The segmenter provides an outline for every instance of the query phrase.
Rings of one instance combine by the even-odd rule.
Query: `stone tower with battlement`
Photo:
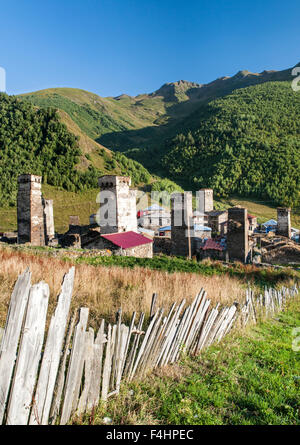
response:
[[[173,193],[171,196],[171,244],[172,242],[171,251],[172,254],[178,256],[191,257],[193,248],[191,235],[193,227],[191,227],[192,223],[192,195],[189,191],[184,193]]]
[[[106,175],[99,178],[98,183],[101,190],[100,195],[100,210],[98,219],[98,223],[100,226],[101,233],[105,234],[132,231],[137,232],[136,192],[136,191],[130,189],[131,181],[131,177],[108,175]]]
[[[18,243],[22,244],[27,243],[37,246],[45,246],[45,233],[44,208],[42,199],[41,186],[42,178],[39,176],[28,174],[24,174],[18,177],[17,215],[18,229]]]
[[[291,214],[291,209],[289,208],[277,208],[277,234],[288,238],[291,238],[291,217],[290,212]]]
[[[228,209],[228,221],[227,244],[228,255],[230,261],[239,261],[243,263],[246,263],[249,252],[249,244],[248,237],[249,227],[248,216],[248,212],[246,208],[237,207],[233,207]]]

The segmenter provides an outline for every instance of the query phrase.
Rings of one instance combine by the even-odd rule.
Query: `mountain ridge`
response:
[[[169,142],[179,134],[197,130],[201,121],[200,117],[202,112],[208,104],[218,99],[225,100],[235,91],[240,91],[260,85],[282,84],[293,81],[292,68],[279,71],[273,70],[265,70],[260,73],[253,73],[244,69],[231,76],[224,76],[205,84],[182,80],[166,83],[152,93],[133,96],[122,94],[114,98],[110,97],[103,98],[87,91],[66,88],[45,90],[19,97],[26,100],[41,108],[52,107],[64,110],[80,129],[84,133],[90,138],[113,152],[123,152],[126,156],[139,162],[148,169],[150,173],[158,176],[176,179],[170,173],[167,165],[161,162],[170,149]],[[261,100],[267,103],[269,88],[265,88]],[[181,182],[181,178],[175,177],[180,186],[186,186],[185,181]],[[288,89],[283,89],[285,95]]]
[[[60,90],[80,91],[86,93],[88,93],[102,99],[111,99],[118,100],[124,98],[137,99],[141,97],[148,96],[153,97],[159,95],[160,91],[168,87],[172,88],[175,87],[189,86],[193,88],[201,88],[210,86],[221,80],[231,80],[242,77],[254,76],[260,78],[268,76],[264,81],[277,81],[292,80],[293,78],[291,73],[293,68],[300,66],[300,61],[290,68],[282,70],[264,70],[260,72],[252,72],[247,69],[242,69],[230,76],[221,76],[207,83],[199,83],[195,81],[185,80],[181,80],[166,82],[157,89],[149,93],[140,93],[137,95],[133,96],[127,93],[122,93],[117,96],[101,96],[96,93],[80,88],[64,87],[52,87],[48,88],[25,93],[18,94],[17,96],[24,97],[34,94],[38,94],[49,91]]]

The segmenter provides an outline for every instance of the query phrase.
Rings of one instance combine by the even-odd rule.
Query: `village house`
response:
[[[262,230],[267,233],[272,232],[277,233],[278,223],[277,225],[277,220],[273,219],[271,219],[262,224],[261,225]],[[298,241],[299,237],[299,229],[292,227],[291,228],[291,239]]]
[[[223,236],[227,233],[228,213],[228,211],[219,211],[215,210],[207,213],[208,219],[208,225],[211,229],[213,234],[219,234]]]
[[[275,219],[271,219],[267,221],[266,222],[261,224],[261,230],[267,233],[273,231],[271,232],[276,232],[277,228],[277,221]]]
[[[226,258],[226,251],[225,247],[221,245],[222,244],[211,239],[209,239],[204,241],[204,243],[199,246],[197,254],[197,259],[202,260],[208,258],[212,259],[213,260],[220,260],[224,261]]]
[[[153,240],[142,235],[132,231],[127,232],[104,234],[97,237],[97,238],[86,243],[84,247],[90,249],[98,249],[102,250],[105,249],[110,251],[117,255],[124,256],[130,256],[144,258],[153,258]]]
[[[167,226],[171,224],[171,215],[169,211],[167,211],[162,207],[154,203],[153,205],[143,210],[139,211],[137,215],[138,219],[137,220],[138,226],[142,227],[146,229],[158,230],[161,226]]]
[[[167,226],[166,226],[159,228],[159,236],[167,237],[171,237],[171,225]]]
[[[201,225],[207,225],[208,223],[208,215],[198,210],[195,210],[193,213],[193,220],[194,224]]]
[[[212,230],[210,227],[204,225],[194,224],[194,229],[192,233],[192,236],[197,237],[202,239],[205,238],[211,238]]]
[[[81,226],[79,222],[79,218],[75,216],[70,216],[69,230],[61,238],[61,244],[66,247],[72,247],[88,249],[107,250],[121,256],[130,256],[151,258],[153,255],[153,241],[151,237],[138,233],[136,213],[136,191],[130,189],[131,180],[129,177],[106,175],[99,178],[99,183],[101,191],[105,191],[105,198],[100,206],[99,216],[94,214],[90,216],[90,225],[86,226]],[[114,218],[108,216],[113,214]]]

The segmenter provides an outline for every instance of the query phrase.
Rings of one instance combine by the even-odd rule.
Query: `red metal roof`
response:
[[[217,250],[221,251],[224,249],[218,243],[211,239],[208,239],[205,244],[202,248],[204,250]]]
[[[127,231],[129,232],[125,232],[109,234],[101,235],[102,237],[116,245],[124,249],[130,248],[150,243],[154,243],[152,242],[154,241],[142,235],[132,231]]]
[[[250,214],[248,214],[248,219],[256,219],[256,216],[254,216]]]

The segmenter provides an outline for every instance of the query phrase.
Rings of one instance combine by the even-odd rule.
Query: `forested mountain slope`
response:
[[[61,112],[57,113],[55,109],[47,108],[38,109],[31,104],[14,97],[1,93],[0,98],[0,206],[15,205],[17,189],[17,176],[23,173],[30,173],[43,176],[43,181],[47,184],[73,192],[78,192],[98,187],[97,180],[101,174],[124,174],[132,176],[133,184],[147,184],[153,179],[148,171],[140,164],[119,153],[113,153],[83,135],[73,122]]]
[[[218,196],[227,196],[231,194],[268,198],[280,204],[299,205],[300,189],[300,93],[292,90],[290,82],[271,82],[240,89],[223,98],[211,102],[202,107],[185,122],[185,126],[192,129],[180,133],[171,141],[166,144],[168,152],[163,161],[170,177],[184,181],[194,188],[205,187],[212,187]]]

